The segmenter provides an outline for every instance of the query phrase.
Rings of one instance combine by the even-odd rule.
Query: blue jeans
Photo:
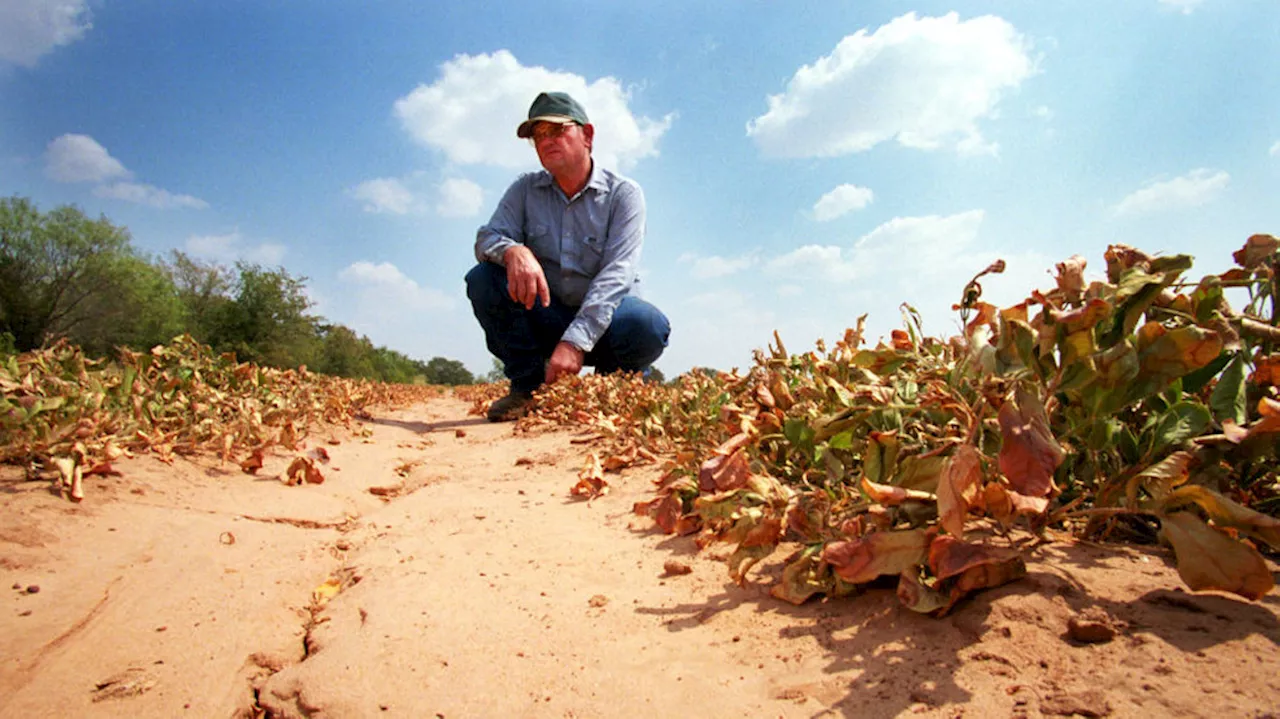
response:
[[[476,317],[485,332],[487,347],[504,364],[506,376],[511,380],[513,390],[531,392],[539,387],[545,380],[545,364],[576,315],[577,308],[563,304],[553,296],[548,308],[537,304],[530,310],[510,299],[505,268],[493,263],[481,262],[466,274],[467,294]],[[598,374],[620,371],[643,371],[660,356],[667,344],[670,329],[667,317],[652,304],[632,296],[625,296],[615,312],[610,325],[593,349],[585,355],[584,365],[595,367]]]

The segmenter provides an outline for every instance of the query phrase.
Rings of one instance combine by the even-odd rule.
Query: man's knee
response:
[[[645,355],[652,354],[655,359],[667,345],[670,331],[668,318],[655,306],[644,301],[626,297],[615,314],[610,330],[618,335],[622,345],[636,350]]]
[[[506,276],[505,269],[493,263],[487,262],[480,262],[467,272],[465,279],[467,290],[467,295],[473,304],[487,301],[491,302],[496,298],[500,298],[506,295]]]

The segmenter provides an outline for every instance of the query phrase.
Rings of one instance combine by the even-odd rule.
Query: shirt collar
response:
[[[592,169],[587,183],[584,187],[582,192],[591,189],[601,192],[607,191],[609,187],[608,179],[605,172],[601,166],[592,157]],[[535,186],[544,187],[549,187],[554,186],[554,179],[550,172],[544,169],[538,173],[534,182]]]

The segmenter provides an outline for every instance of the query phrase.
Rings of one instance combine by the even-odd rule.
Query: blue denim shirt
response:
[[[478,229],[475,248],[476,259],[503,265],[503,253],[514,244],[528,245],[541,264],[552,295],[566,305],[580,309],[561,339],[585,351],[591,351],[609,326],[618,304],[638,283],[637,269],[645,231],[645,201],[638,183],[594,164],[587,185],[572,198],[566,197],[547,170],[521,175],[507,190],[489,222]]]

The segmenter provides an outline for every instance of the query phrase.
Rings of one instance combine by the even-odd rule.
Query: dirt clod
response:
[[[692,567],[688,564],[679,560],[669,559],[664,564],[664,572],[666,576],[686,575],[692,572]]]
[[[1067,632],[1071,639],[1081,643],[1092,644],[1110,642],[1114,637],[1117,631],[1109,622],[1095,618],[1079,616],[1069,618]]]

